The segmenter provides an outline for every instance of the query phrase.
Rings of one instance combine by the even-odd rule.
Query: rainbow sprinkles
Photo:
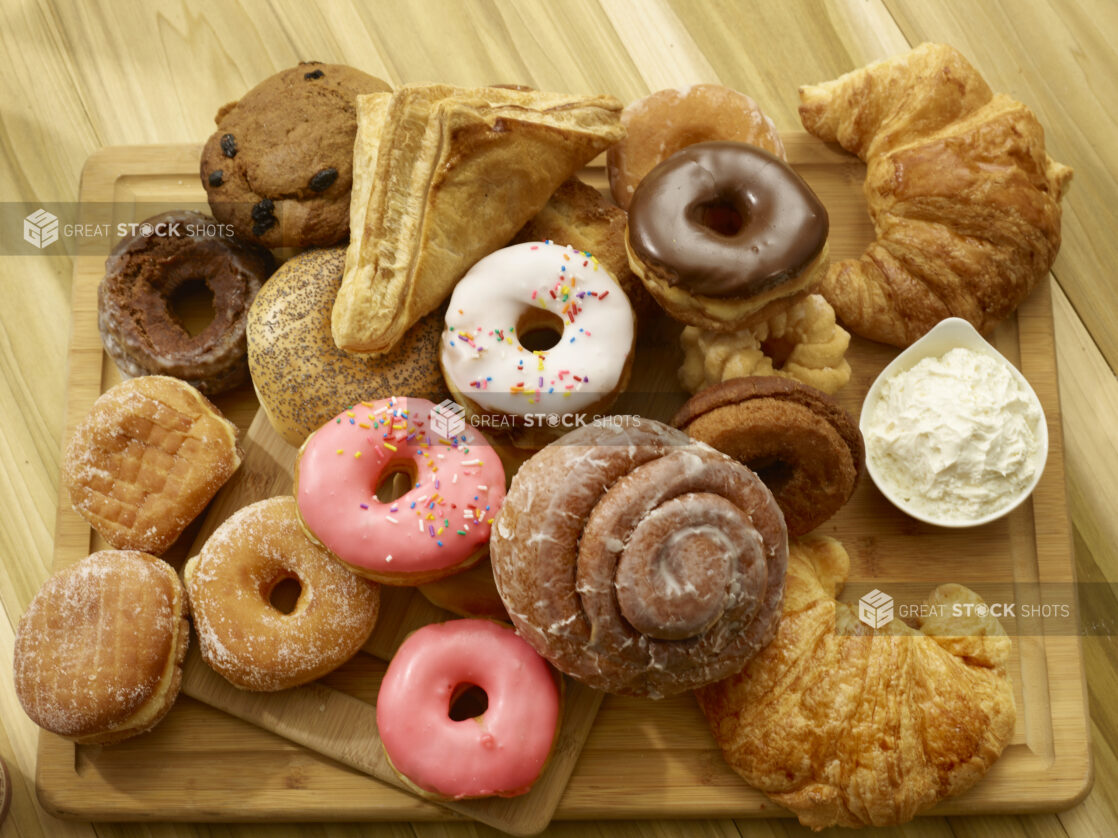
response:
[[[502,414],[531,413],[573,413],[601,403],[603,397],[619,388],[632,352],[635,334],[633,314],[627,298],[609,272],[589,253],[548,241],[518,244],[496,252],[478,262],[457,285],[449,304],[439,357],[450,388],[486,412]],[[534,332],[552,332],[553,345],[534,349],[526,347],[520,340]]]
[[[449,568],[460,570],[463,561],[476,559],[488,542],[490,526],[504,496],[505,474],[498,455],[478,432],[468,426],[452,439],[444,439],[430,429],[428,416],[435,407],[430,401],[400,397],[354,405],[314,432],[301,449],[296,475],[296,496],[300,517],[309,533],[340,559],[371,578],[439,578]],[[406,494],[385,503],[377,498],[376,491],[392,474],[406,474],[412,484]]]

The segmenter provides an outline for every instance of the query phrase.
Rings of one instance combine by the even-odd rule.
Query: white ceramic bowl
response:
[[[938,324],[920,339],[901,352],[879,375],[868,390],[861,411],[860,428],[866,441],[866,468],[876,486],[893,505],[913,518],[934,525],[957,528],[978,526],[998,519],[1010,513],[1029,497],[1035,488],[1043,472],[1047,457],[1049,443],[1046,418],[1036,393],[1020,371],[985,340],[969,322],[960,318],[948,318]],[[897,375],[910,369],[925,358],[939,357],[955,347],[962,347],[991,357],[1004,366],[1020,384],[1033,401],[1041,416],[1037,431],[1039,444],[1036,456],[1036,469],[1032,480],[1007,504],[981,518],[960,520],[936,518],[914,508],[874,465],[866,423],[879,398],[884,382]]]

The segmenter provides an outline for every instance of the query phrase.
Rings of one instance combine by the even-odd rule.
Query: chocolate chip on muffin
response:
[[[231,225],[238,236],[268,247],[328,246],[344,240],[348,235],[353,146],[356,134],[356,96],[391,90],[385,82],[348,66],[305,62],[271,76],[236,101],[221,108],[215,118],[217,129],[204,146],[199,172],[215,219]]]

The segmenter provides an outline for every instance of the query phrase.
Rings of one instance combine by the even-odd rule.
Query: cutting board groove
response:
[[[462,817],[186,696],[152,733],[109,748],[78,746],[44,732],[40,739],[37,780],[41,800],[55,814],[89,819],[221,821],[346,820],[442,820]],[[1043,282],[1013,317],[990,336],[995,346],[1019,366],[1038,392],[1048,418],[1051,446],[1046,472],[1031,501],[1002,521],[974,531],[950,532],[917,524],[896,511],[864,480],[846,507],[820,530],[841,540],[852,554],[852,581],[882,579],[927,583],[929,591],[941,582],[997,580],[1066,584],[1075,581],[1064,482],[1063,451],[1048,282]],[[775,816],[784,812],[745,784],[724,764],[692,698],[681,696],[657,702],[606,696],[554,815],[562,819]],[[1011,669],[1019,715],[1014,737],[1000,760],[976,788],[931,810],[939,815],[1049,811],[1073,805],[1090,789],[1089,735],[1079,637],[1044,633],[1014,638]],[[90,221],[136,221],[163,209],[206,206],[197,178],[198,145],[111,147],[93,154],[82,173],[81,197]],[[873,236],[860,186],[864,169],[857,160],[799,133],[784,135],[791,161],[822,198],[831,215],[831,255],[834,260],[857,255]],[[103,352],[96,324],[96,290],[112,239],[90,244],[75,260],[66,438],[100,392],[120,378]],[[854,338],[848,356],[854,377],[837,397],[856,417],[867,386],[896,350]],[[62,568],[104,545],[61,496],[53,564]],[[372,701],[384,663],[362,653],[322,683]],[[217,398],[220,408],[247,431],[258,409],[251,387]],[[662,383],[674,377],[675,349],[662,346],[637,352],[636,368],[658,367],[654,378]],[[180,563],[203,526],[198,523],[167,557]],[[606,184],[599,159],[582,176],[600,189]],[[666,394],[658,406],[667,414],[684,398]],[[373,651],[383,655],[396,639]]]

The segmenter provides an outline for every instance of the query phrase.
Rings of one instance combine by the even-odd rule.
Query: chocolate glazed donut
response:
[[[742,142],[704,142],[686,147],[660,163],[638,185],[629,208],[626,244],[631,267],[665,310],[678,320],[707,329],[733,332],[768,319],[805,294],[818,282],[827,263],[828,212],[806,183],[788,164],[766,151]]]
[[[782,160],[762,149],[738,142],[711,142],[692,145],[672,156],[648,175],[635,196],[630,211],[630,245],[642,260],[670,268],[671,285],[681,285],[696,294],[715,297],[753,295],[769,290],[809,264],[822,249],[828,234],[828,215],[813,192]],[[665,204],[678,208],[674,211],[663,212]]]
[[[521,636],[559,669],[593,687],[614,693],[658,698],[698,687],[739,671],[773,636],[781,609],[788,540],[782,514],[767,489],[754,474],[730,458],[661,423],[638,417],[612,417],[614,422],[578,428],[532,457],[517,473],[495,523],[490,549],[494,575],[502,599]]]

